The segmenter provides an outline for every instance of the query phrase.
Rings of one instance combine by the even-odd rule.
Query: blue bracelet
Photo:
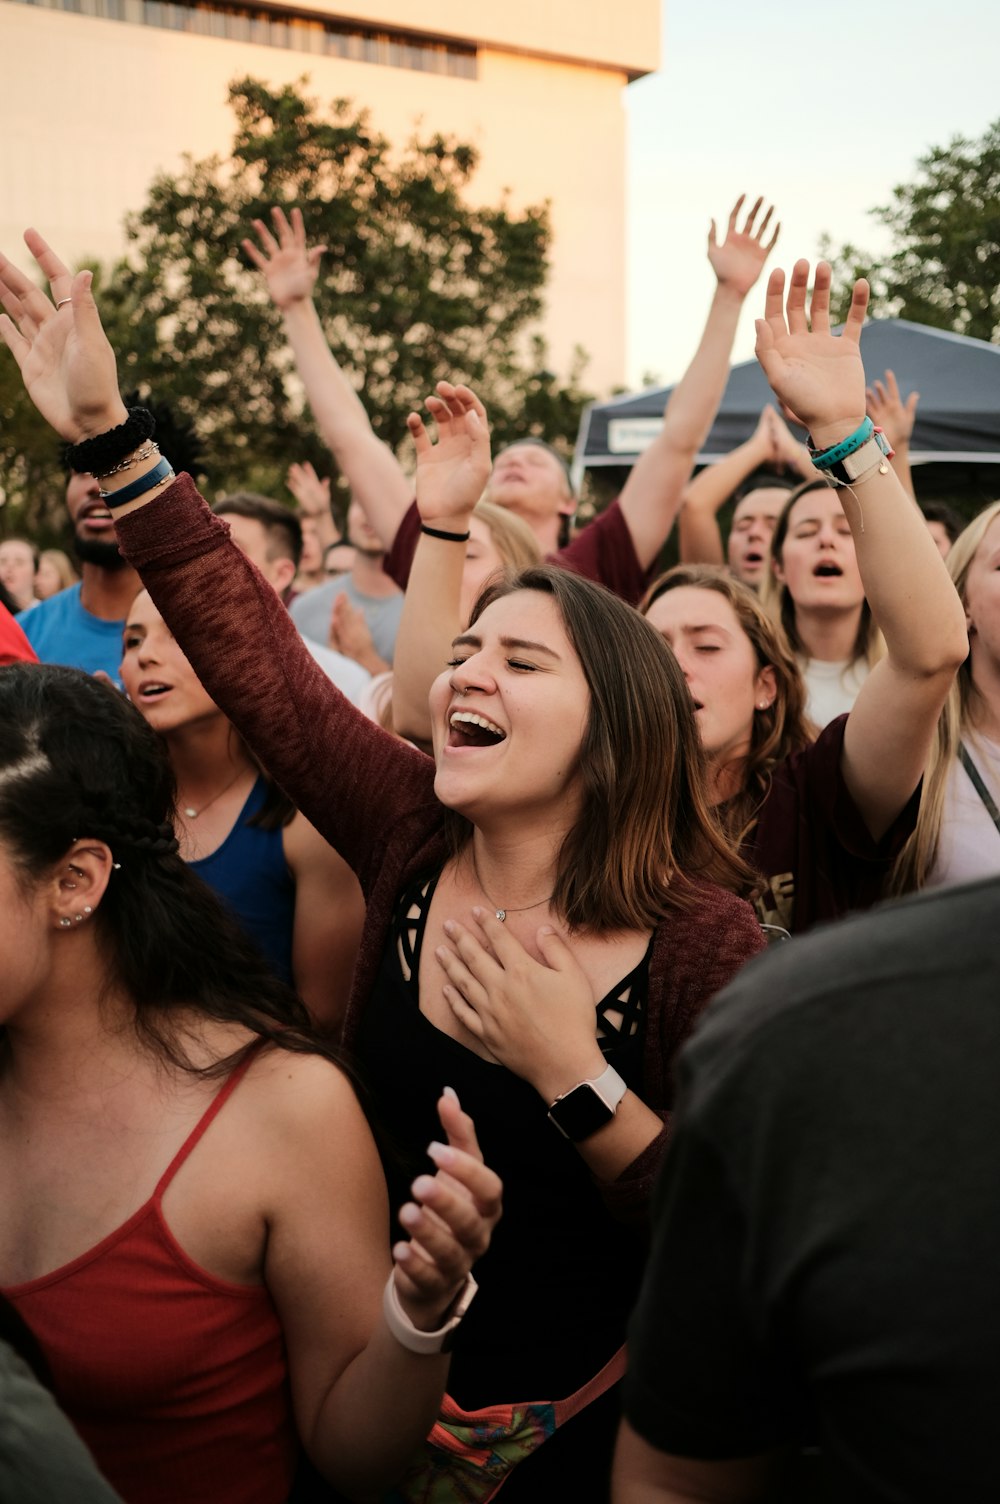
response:
[[[174,477],[172,466],[167,458],[161,458],[155,467],[128,485],[112,491],[101,491],[99,495],[113,508],[131,502],[163,482]]]
[[[815,467],[824,470],[829,469],[860,448],[871,438],[874,431],[874,425],[870,417],[866,416],[857,429],[837,444],[822,451],[810,451],[811,461]]]

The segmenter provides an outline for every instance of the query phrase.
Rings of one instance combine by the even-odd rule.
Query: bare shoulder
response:
[[[258,1113],[270,1132],[298,1133],[305,1129],[314,1133],[326,1127],[347,1126],[364,1119],[354,1088],[345,1070],[333,1061],[319,1054],[303,1053],[266,1045],[250,1066],[243,1088],[249,1110]]]

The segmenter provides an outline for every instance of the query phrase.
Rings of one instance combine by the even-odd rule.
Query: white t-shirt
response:
[[[942,824],[936,857],[926,881],[926,887],[950,886],[1000,874],[1000,835],[960,759],[956,757],[949,772],[945,790]],[[970,757],[996,804],[1000,808],[1000,744],[978,735],[973,739],[966,736],[965,741]]]
[[[355,661],[306,637],[301,639],[315,661],[342,693],[355,705],[359,705],[362,697],[371,680],[371,675]]]
[[[809,658],[800,664],[807,689],[806,713],[818,729],[822,729],[838,716],[850,712],[862,685],[870,672],[870,668],[866,660],[860,659],[852,664],[848,661],[825,661]]]

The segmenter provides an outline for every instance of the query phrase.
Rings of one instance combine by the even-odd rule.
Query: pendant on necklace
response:
[[[501,922],[504,922],[506,918],[506,911],[503,909],[495,909],[495,915],[496,919]]]

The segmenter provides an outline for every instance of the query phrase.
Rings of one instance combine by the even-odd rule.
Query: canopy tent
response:
[[[904,398],[915,389],[921,393],[909,457],[913,466],[935,462],[1000,464],[1000,346],[903,320],[872,320],[862,329],[861,346],[868,381],[881,377],[887,368],[895,371]],[[578,487],[586,468],[607,466],[630,467],[658,432],[672,387],[663,387],[592,404],[583,412],[573,464],[574,482]],[[697,464],[712,463],[751,436],[764,405],[776,401],[756,359],[733,366],[718,414]]]

